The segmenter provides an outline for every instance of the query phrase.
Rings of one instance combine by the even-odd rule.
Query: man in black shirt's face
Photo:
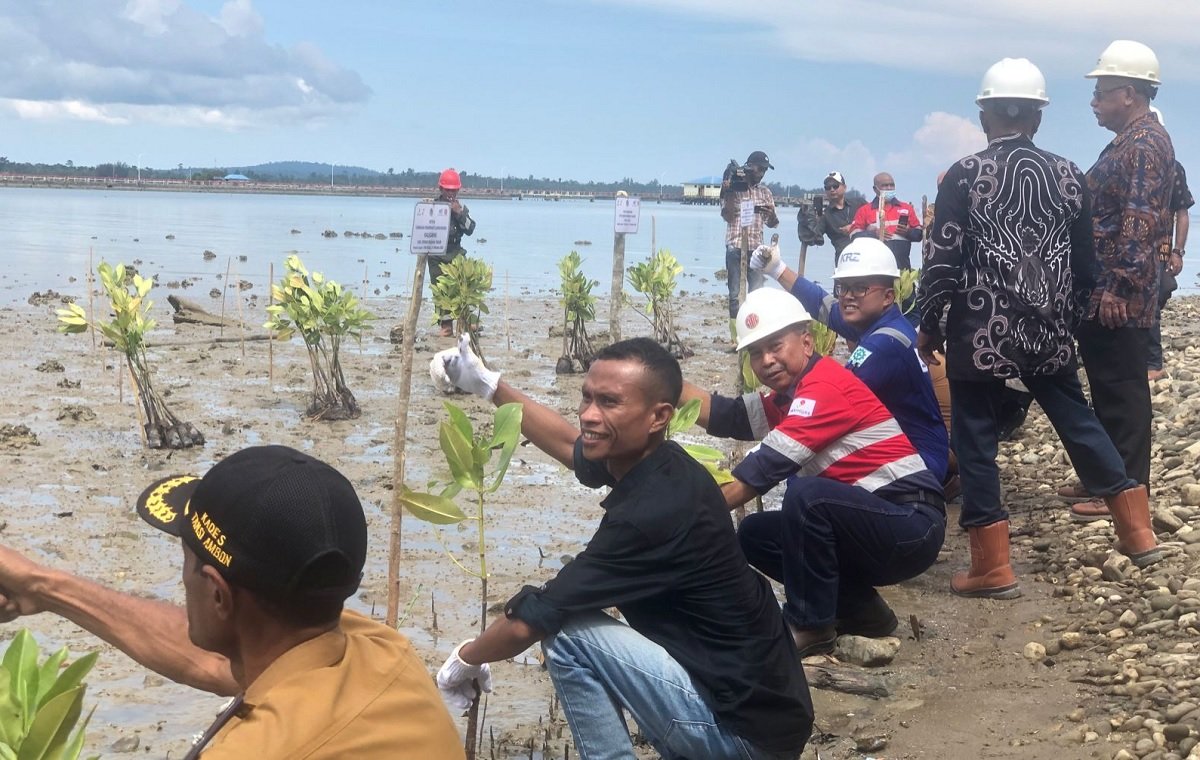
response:
[[[664,432],[674,411],[674,405],[663,398],[663,392],[645,365],[634,359],[598,360],[591,365],[582,387],[579,417],[584,457],[593,461],[606,461],[610,472],[617,480],[655,449],[664,439]]]

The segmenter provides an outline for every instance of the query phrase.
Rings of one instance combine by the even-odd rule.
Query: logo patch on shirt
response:
[[[846,365],[849,368],[861,366],[872,354],[871,351],[861,346],[857,346],[849,358]]]
[[[795,398],[789,409],[789,415],[805,417],[811,417],[815,409],[815,400],[807,398]]]

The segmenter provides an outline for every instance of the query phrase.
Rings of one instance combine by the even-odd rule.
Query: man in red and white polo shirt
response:
[[[886,636],[896,629],[896,617],[874,588],[916,577],[934,563],[943,541],[946,521],[941,486],[889,411],[857,377],[833,360],[816,353],[808,327],[810,316],[796,299],[782,290],[764,289],[751,292],[737,314],[738,350],[748,350],[753,370],[771,392],[729,399],[685,383],[681,403],[697,397],[702,402],[699,423],[714,436],[761,441],[733,470],[734,480],[721,488],[731,509],[787,480],[782,509],[749,515],[737,533],[749,563],[784,585],[787,598],[782,610],[802,657],[831,651],[838,635]]]

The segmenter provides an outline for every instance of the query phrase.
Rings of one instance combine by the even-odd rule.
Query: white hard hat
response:
[[[1149,107],[1150,112],[1154,114],[1161,126],[1165,126],[1165,122],[1162,113],[1160,109],[1154,106]]]
[[[863,236],[853,239],[840,254],[833,276],[834,280],[838,279],[875,276],[897,278],[900,274],[893,252],[886,244],[876,238]]]
[[[985,101],[999,98],[1032,100],[1039,103],[1039,109],[1049,103],[1044,76],[1037,66],[1025,58],[1005,58],[990,67],[984,74],[975,103],[982,106]]]
[[[754,343],[792,325],[810,321],[811,317],[801,303],[789,293],[779,289],[764,287],[750,292],[738,311],[736,319],[737,349],[742,350]]]
[[[1095,69],[1086,75],[1085,78],[1112,76],[1142,80],[1157,84],[1161,84],[1159,63],[1157,57],[1149,47],[1139,42],[1127,40],[1116,40],[1105,49],[1099,58]]]

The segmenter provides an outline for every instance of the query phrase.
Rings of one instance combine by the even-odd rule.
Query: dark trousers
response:
[[[1002,504],[999,470],[996,460],[1006,385],[1002,379],[975,381],[950,380],[953,403],[951,430],[952,445],[958,456],[963,500],[959,524],[965,528],[986,526],[1009,518]],[[1126,474],[1122,459],[1084,397],[1077,373],[1051,376],[1027,376],[1020,378],[1049,418],[1085,488],[1097,497],[1113,495],[1136,485]]]
[[[461,251],[442,256],[428,255],[426,258],[430,291],[432,293],[433,286],[442,274],[442,270],[445,265],[455,258],[462,255]],[[440,322],[446,322],[452,320],[452,315],[447,314],[439,311],[438,318]]]
[[[739,247],[733,246],[726,246],[726,266],[728,291],[729,317],[735,318],[740,304],[739,300],[741,280],[741,251]],[[764,280],[764,274],[760,271],[747,268],[747,292],[752,291],[762,287]]]
[[[1077,332],[1080,355],[1087,373],[1093,406],[1096,415],[1124,461],[1126,474],[1139,483],[1149,485],[1152,414],[1149,385],[1146,373],[1149,337],[1148,328],[1126,327],[1110,330],[1095,321],[1084,321]]]
[[[894,584],[921,574],[935,562],[945,535],[945,515],[934,507],[920,503],[895,504],[855,486],[819,477],[790,478],[781,510],[747,515],[738,530],[739,541],[750,564],[785,587],[784,619],[798,628],[813,628],[831,624],[839,614],[844,617],[876,596],[875,587]]]
[[[1177,288],[1176,278],[1167,271],[1164,264],[1164,270],[1160,277],[1158,307],[1153,325],[1149,328],[1147,369],[1160,371],[1163,367],[1163,352],[1161,342],[1161,312],[1169,300],[1173,291]]]

